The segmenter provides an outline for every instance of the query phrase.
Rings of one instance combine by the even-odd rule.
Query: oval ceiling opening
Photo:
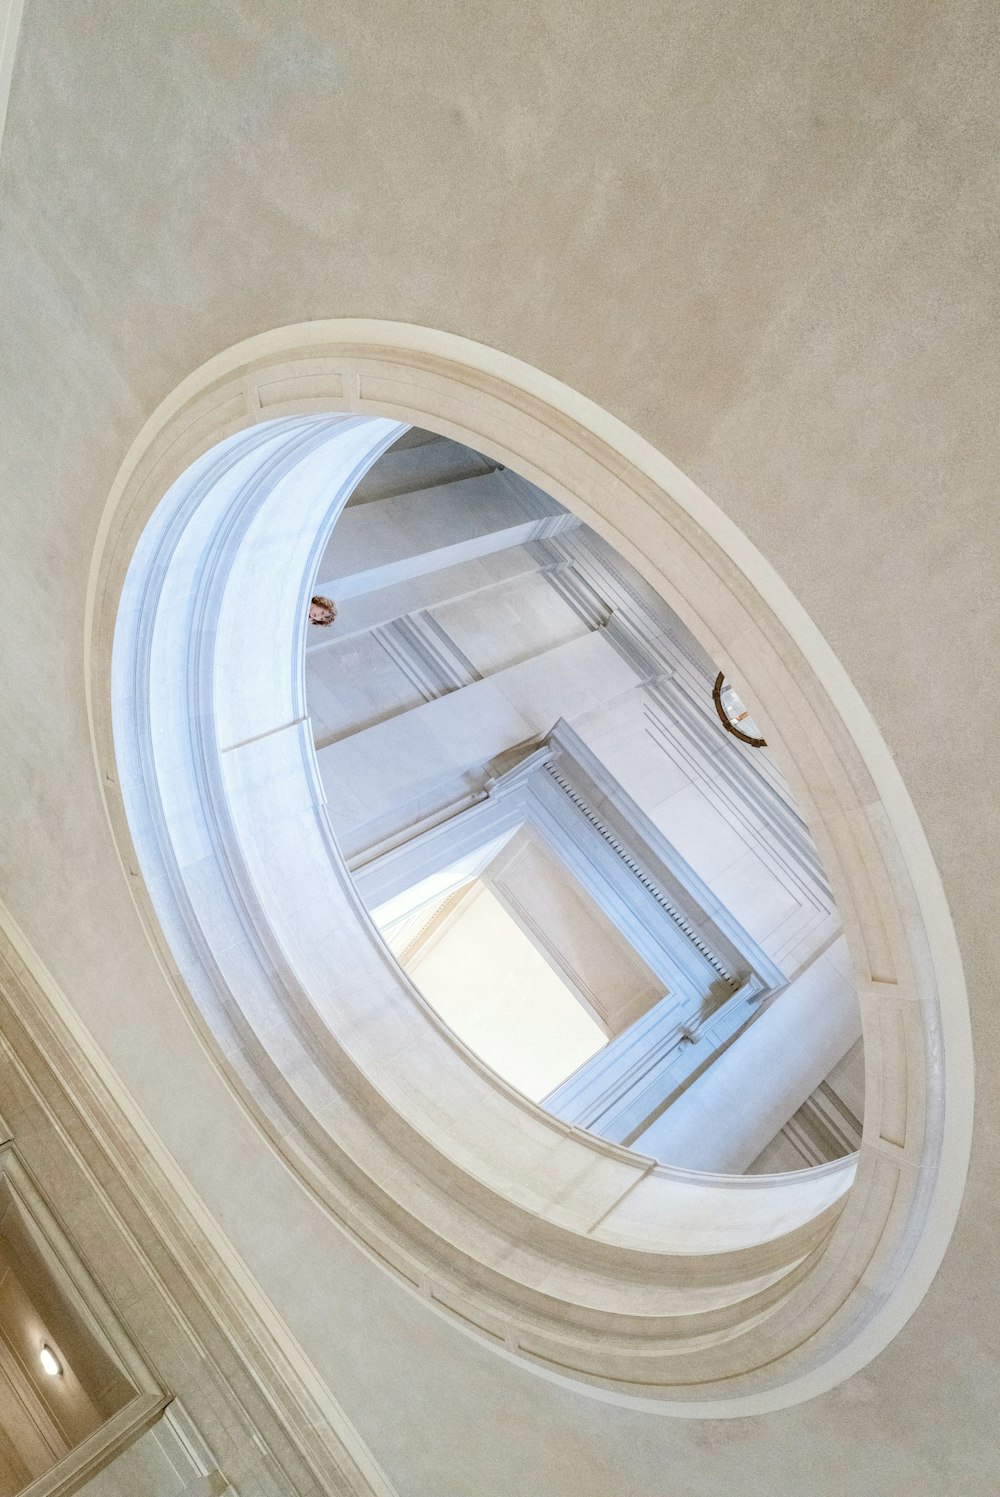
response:
[[[707,498],[638,436],[571,390],[492,350],[425,329],[356,321],[283,329],[230,350],[190,377],[149,420],[116,480],[92,574],[89,693],[99,777],[130,888],[177,997],[273,1151],[332,1216],[413,1294],[503,1355],[615,1398],[696,1417],[757,1412],[806,1398],[864,1366],[919,1303],[949,1238],[966,1165],[971,1095],[966,1001],[948,916],[927,846],[885,745],[829,649],[765,562]]]
[[[395,440],[350,494],[317,568],[306,656],[306,700],[330,819],[362,899],[391,951],[439,1018],[495,1073],[557,1118],[669,1165],[726,1173],[767,1173],[827,1164],[860,1148],[864,1089],[860,1012],[841,921],[814,842],[770,749],[719,716],[718,667],[675,613],[606,540],[534,484],[463,444],[414,427]],[[721,700],[755,724],[729,683]]]

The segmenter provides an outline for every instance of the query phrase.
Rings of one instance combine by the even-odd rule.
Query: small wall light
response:
[[[48,1344],[43,1344],[39,1355],[42,1368],[47,1375],[53,1377],[61,1375],[63,1370],[62,1365],[57,1357]]]
[[[713,690],[713,698],[720,720],[727,731],[748,745],[758,747],[766,747],[766,740],[762,737],[750,714],[733,687],[725,682],[724,674],[719,672]]]

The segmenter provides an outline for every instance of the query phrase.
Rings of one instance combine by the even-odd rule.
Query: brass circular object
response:
[[[744,720],[748,726],[756,726],[752,718],[732,687],[725,687],[724,673],[720,672],[716,679],[713,690],[713,699],[721,722],[726,730],[746,744],[755,747],[767,746],[764,737],[749,735],[736,724]],[[735,718],[728,708],[723,696],[727,691],[732,699],[742,710]]]

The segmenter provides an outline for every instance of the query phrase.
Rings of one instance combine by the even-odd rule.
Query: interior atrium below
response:
[[[316,596],[335,605],[308,630],[307,695],[319,769],[331,820],[357,889],[391,952],[454,1039],[504,1082],[563,1121],[666,1164],[719,1173],[768,1173],[811,1168],[854,1153],[862,1140],[864,1068],[859,1007],[839,915],[816,848],[785,777],[747,709],[680,619],[610,544],[536,486],[481,454],[427,431],[412,428],[378,459],[349,498],[318,567]]]

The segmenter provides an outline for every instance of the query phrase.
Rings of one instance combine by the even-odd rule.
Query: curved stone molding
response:
[[[93,571],[89,645],[91,725],[108,810],[135,897],[176,989],[277,1151],[359,1241],[445,1314],[541,1370],[685,1415],[754,1413],[812,1395],[860,1367],[888,1341],[920,1299],[950,1236],[967,1161],[971,1095],[966,1004],[953,934],[928,848],[882,741],[839,666],[763,560],[687,480],[619,423],[538,372],[464,340],[392,324],[330,323],[282,330],[232,349],[186,381],[151,419],[129,454],[109,502]],[[341,861],[325,814],[304,703],[302,603],[342,503],[402,423],[434,428],[520,471],[604,534],[683,617],[730,678],[746,684],[823,853],[845,923],[861,994],[867,1065],[866,1127],[853,1190],[854,1161],[783,1177],[715,1178],[667,1168],[566,1127],[501,1084],[440,1025],[382,948]]]

